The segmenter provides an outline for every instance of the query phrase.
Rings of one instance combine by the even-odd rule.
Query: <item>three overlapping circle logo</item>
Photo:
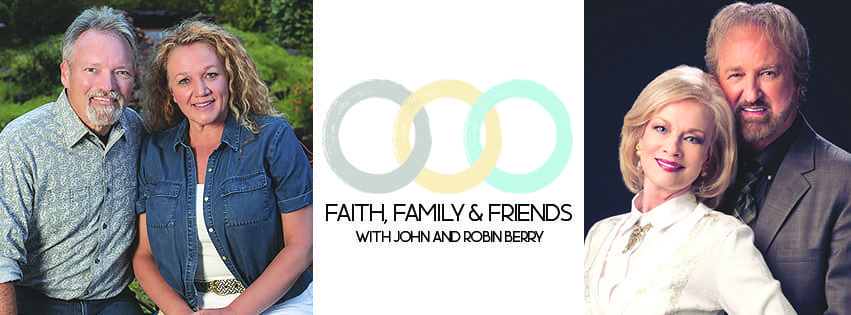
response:
[[[450,194],[464,192],[484,182],[503,192],[522,194],[537,191],[551,184],[565,168],[571,153],[573,142],[569,115],[566,107],[555,94],[539,83],[527,80],[512,80],[499,84],[484,92],[465,82],[456,80],[442,80],[431,83],[412,93],[400,84],[386,80],[369,80],[356,85],[343,92],[331,105],[324,124],[324,149],[326,158],[331,168],[343,182],[361,191],[371,193],[387,193],[395,191],[413,182],[431,191]],[[502,137],[496,105],[511,98],[518,98],[531,100],[543,107],[554,121],[556,130],[554,151],[539,168],[525,174],[516,174],[503,171],[496,166],[502,147]],[[339,139],[340,125],[346,113],[355,105],[369,98],[380,98],[390,100],[400,106],[393,128],[393,139],[395,156],[399,166],[387,173],[377,174],[362,171],[350,163],[343,154]],[[435,172],[426,167],[432,144],[429,119],[423,107],[430,102],[440,98],[453,98],[463,101],[471,106],[464,124],[463,140],[466,158],[471,167],[457,173],[447,174]],[[415,131],[413,147],[410,141],[410,131],[412,124]],[[486,128],[484,145],[481,140],[482,125]]]

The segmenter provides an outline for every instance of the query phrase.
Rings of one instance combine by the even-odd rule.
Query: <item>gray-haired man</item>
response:
[[[123,16],[108,7],[85,10],[67,30],[63,42],[61,80],[64,88],[56,102],[44,105],[12,121],[0,134],[0,313],[43,314],[139,314],[141,310],[127,286],[132,279],[129,250],[134,240],[134,204],[136,197],[136,173],[139,144],[146,132],[138,113],[124,108],[134,85],[136,41],[134,32]]]

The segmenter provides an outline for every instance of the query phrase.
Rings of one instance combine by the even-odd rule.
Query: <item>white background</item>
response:
[[[583,104],[583,6],[581,2],[545,1],[366,1],[314,1],[314,145],[315,313],[320,314],[573,314],[582,312],[583,200],[584,117]],[[521,79],[536,81],[555,93],[569,111],[574,146],[567,166],[552,184],[532,194],[506,194],[483,183],[462,194],[436,194],[412,183],[388,195],[363,193],[343,183],[329,168],[323,150],[324,115],[337,96],[358,83],[375,79],[395,81],[413,92],[430,83],[445,79],[462,80],[484,91],[506,81]],[[354,223],[325,221],[326,203],[356,203],[375,204],[409,203],[480,204],[480,211],[489,203],[571,204],[573,217],[569,222],[482,222]],[[544,108],[531,101],[511,99],[497,105],[503,141],[497,167],[508,172],[526,173],[542,165],[554,148],[555,126]],[[340,140],[345,157],[356,167],[372,173],[385,173],[399,166],[394,157],[392,127],[399,106],[387,100],[369,99],[351,108],[340,126]],[[542,243],[450,244],[364,244],[356,242],[354,230],[400,230],[471,229],[484,230],[544,230]],[[469,105],[459,100],[441,99],[424,106],[429,118],[433,142],[426,168],[443,173],[454,173],[467,168],[462,141],[463,127]]]

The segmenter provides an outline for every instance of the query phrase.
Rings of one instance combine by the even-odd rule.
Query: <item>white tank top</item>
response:
[[[196,184],[196,224],[198,233],[199,253],[199,263],[196,269],[195,280],[202,281],[208,281],[235,278],[229,271],[223,262],[220,255],[213,244],[209,234],[209,231],[205,224],[205,219],[203,213],[204,184]],[[226,307],[237,298],[240,294],[233,294],[224,296],[220,296],[211,292],[198,292],[198,305],[199,309],[219,308]],[[297,298],[272,306],[263,312],[262,315],[282,314],[294,314],[291,312],[287,313],[288,303],[309,303],[312,311],[312,283],[308,290]]]
[[[208,281],[235,278],[230,272],[222,260],[222,256],[217,251],[213,243],[206,226],[203,211],[203,206],[204,184],[196,184],[196,222],[198,234],[198,247],[199,258],[194,279],[201,281]]]

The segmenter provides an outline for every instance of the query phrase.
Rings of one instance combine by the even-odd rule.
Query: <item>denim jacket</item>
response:
[[[283,119],[267,116],[254,116],[261,131],[256,136],[242,126],[229,113],[220,144],[208,158],[205,180],[203,210],[207,229],[222,260],[233,275],[246,287],[255,281],[284,246],[279,213],[288,213],[312,204],[312,170],[291,128]],[[169,129],[154,133],[144,141],[140,150],[139,183],[139,198],[136,204],[136,214],[146,213],[147,229],[150,246],[158,268],[166,282],[180,294],[193,309],[197,306],[196,291],[193,283],[198,260],[198,250],[195,211],[196,162],[186,137],[188,122],[185,118],[181,123]],[[305,269],[292,287],[279,302],[298,296],[312,282],[312,275]]]

